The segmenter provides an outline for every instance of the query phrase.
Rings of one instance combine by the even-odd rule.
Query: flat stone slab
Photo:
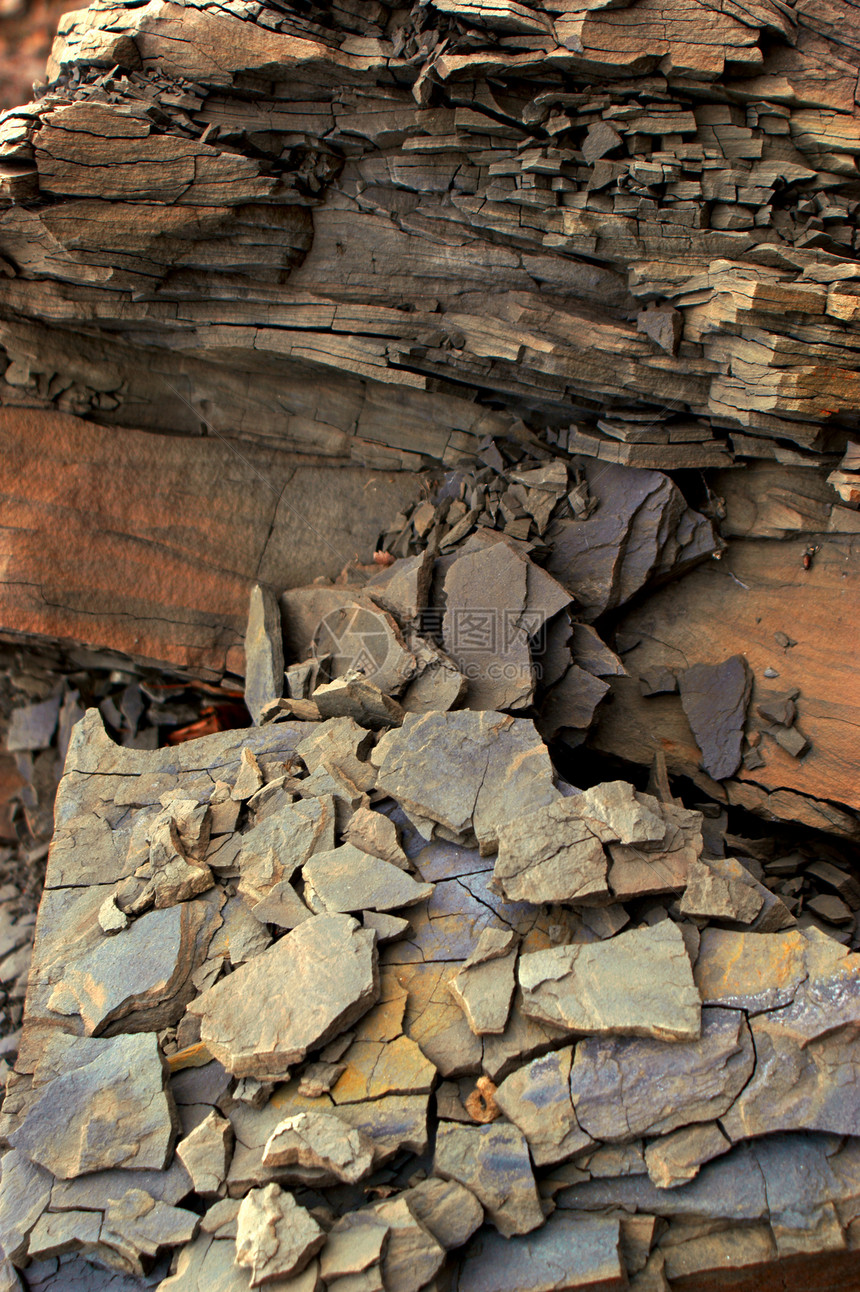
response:
[[[518,1127],[502,1122],[473,1126],[442,1121],[437,1131],[434,1172],[444,1179],[454,1179],[466,1187],[478,1198],[498,1232],[506,1237],[529,1232],[543,1224],[544,1216],[540,1205],[526,1141]]]
[[[118,1165],[161,1171],[168,1163],[176,1132],[175,1113],[164,1088],[165,1075],[156,1035],[146,1033],[106,1039],[71,1038],[64,1056],[66,1070],[37,1091],[21,1124],[9,1137],[10,1144],[63,1180]]]
[[[193,1001],[188,1011],[201,1019],[201,1038],[211,1054],[234,1075],[260,1077],[283,1074],[295,1063],[357,1020],[377,999],[379,988],[375,935],[346,915],[325,915],[304,922],[264,952]]]
[[[433,884],[418,882],[401,868],[366,852],[350,842],[330,851],[316,853],[303,868],[302,874],[306,885],[310,886],[328,912],[387,911],[414,905],[429,898],[433,892]]]
[[[370,759],[379,770],[378,788],[393,797],[409,812],[439,824],[445,836],[466,843],[476,838],[483,852],[495,851],[500,827],[531,808],[542,806],[560,797],[554,785],[550,757],[532,722],[492,711],[462,711],[406,715],[402,726],[382,736]]]
[[[700,1033],[701,1002],[682,935],[676,924],[666,919],[651,927],[627,931],[605,942],[588,945],[568,944],[520,956],[518,975],[523,994],[523,1011],[526,1015],[563,1028],[572,1033],[652,1036],[664,1040],[697,1039]]]
[[[755,1065],[755,1053],[746,1019],[740,1011],[707,1008],[702,1011],[702,1030],[700,1039],[671,1043],[644,1037],[589,1037],[577,1045],[570,1076],[570,1091],[579,1126],[596,1140],[606,1142],[624,1141],[646,1135],[664,1135],[687,1124],[712,1120],[724,1115],[752,1075]]]
[[[578,799],[561,799],[518,816],[502,826],[499,832],[499,849],[494,869],[494,878],[507,898],[512,901],[528,901],[536,904],[557,902],[576,903],[600,902],[609,898],[607,878],[608,860],[600,839],[583,818]]]
[[[717,665],[699,663],[680,674],[679,685],[682,706],[702,755],[704,770],[717,781],[732,776],[740,767],[744,728],[752,681],[752,676],[744,656],[737,654]]]
[[[619,1257],[620,1226],[617,1219],[580,1216],[558,1213],[551,1217],[540,1231],[524,1236],[505,1239],[500,1234],[486,1233],[476,1239],[467,1251],[459,1281],[460,1292],[566,1292],[571,1289],[597,1287],[603,1292],[626,1286],[627,1277]]]

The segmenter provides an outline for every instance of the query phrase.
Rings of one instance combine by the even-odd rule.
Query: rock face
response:
[[[189,1011],[200,1019],[201,1036],[210,1053],[238,1077],[281,1076],[312,1049],[320,1046],[361,1017],[377,999],[379,989],[375,937],[347,915],[320,916],[299,926],[262,954],[193,1001]],[[260,1011],[260,1000],[266,1000],[266,1010]]]
[[[697,1039],[700,1032],[700,1001],[682,934],[670,920],[647,929],[633,930],[592,946],[563,946],[520,956],[518,975],[523,994],[523,1011],[527,1016],[565,1028],[568,1032],[652,1036],[665,1040]]]

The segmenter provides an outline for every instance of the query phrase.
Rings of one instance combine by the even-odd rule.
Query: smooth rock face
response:
[[[559,798],[546,749],[530,721],[490,711],[479,713],[465,710],[448,713],[408,714],[400,728],[383,735],[373,752],[372,761],[379,769],[378,788],[392,795],[407,811],[439,823],[449,835],[464,842],[475,836],[484,852],[495,849],[500,827],[528,810]]]
[[[724,1115],[749,1079],[755,1065],[755,1055],[744,1015],[735,1010],[703,1009],[701,1039],[669,1044],[651,1038],[591,1037],[577,1045],[570,1078],[570,1092],[580,1127],[595,1139],[608,1142],[621,1141],[643,1135],[665,1134],[690,1123],[713,1120]]]
[[[325,1233],[310,1214],[296,1202],[292,1195],[272,1183],[260,1189],[251,1190],[243,1200],[237,1216],[236,1243],[236,1261],[250,1270],[250,1284],[254,1287],[301,1272],[313,1256],[325,1244]]]
[[[402,869],[378,857],[369,855],[351,843],[346,843],[331,851],[316,853],[304,867],[302,872],[305,883],[309,883],[328,912],[386,911],[413,905],[432,896],[433,884],[420,884]]]
[[[494,1097],[499,1108],[525,1135],[535,1166],[543,1166],[566,1160],[593,1142],[591,1136],[580,1127],[571,1098],[570,1077],[574,1048],[566,1047],[535,1059],[512,1073],[499,1085]]]
[[[679,685],[682,705],[697,743],[702,752],[704,770],[717,781],[733,775],[740,765],[744,727],[752,680],[748,665],[742,655],[735,655],[718,665],[697,664],[680,674]]]
[[[454,1179],[469,1189],[483,1205],[490,1220],[505,1237],[527,1233],[541,1225],[544,1219],[532,1171],[526,1140],[517,1127],[500,1121],[476,1127],[443,1121],[438,1128],[433,1171],[443,1178]]]
[[[549,1218],[541,1230],[528,1236],[506,1240],[500,1235],[490,1233],[475,1240],[466,1255],[459,1283],[460,1292],[562,1292],[578,1288],[621,1289],[627,1281],[619,1256],[619,1220],[599,1217],[573,1217],[564,1213],[557,1213]]]
[[[520,956],[518,975],[523,994],[523,1012],[528,1016],[562,1027],[571,1032],[651,1036],[665,1040],[695,1039],[699,1037],[701,1004],[681,931],[668,919],[648,928],[631,930],[607,941],[591,945],[566,945]]]
[[[201,1019],[201,1037],[211,1054],[235,1075],[263,1077],[282,1074],[311,1049],[320,1046],[364,1014],[377,998],[379,988],[375,936],[347,915],[325,915],[304,922],[263,953],[194,1000],[188,1010]]]
[[[248,619],[245,637],[245,703],[255,723],[259,726],[263,707],[282,697],[284,685],[284,659],[280,607],[276,597],[269,589],[257,584],[251,589]]]
[[[582,818],[578,799],[563,799],[517,817],[506,824],[499,830],[499,849],[493,875],[508,900],[541,903],[599,901],[608,897],[607,860],[601,841]]]
[[[76,1039],[67,1056],[67,1071],[48,1083],[29,1108],[23,1123],[10,1137],[10,1143],[63,1180],[115,1166],[160,1170],[166,1166],[175,1136],[174,1113],[164,1089],[164,1074],[156,1036],[145,1033],[98,1040]]]

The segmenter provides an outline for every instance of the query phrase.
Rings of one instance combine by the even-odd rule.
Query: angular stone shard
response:
[[[494,877],[506,897],[512,901],[527,901],[536,904],[558,902],[574,903],[606,900],[609,896],[607,877],[608,862],[600,840],[583,819],[578,798],[561,799],[516,817],[499,829],[499,850],[494,869]]]
[[[426,550],[415,556],[399,559],[372,577],[365,586],[365,590],[380,607],[395,617],[402,627],[414,622],[422,611],[430,606],[430,588],[433,571],[433,556]]]
[[[371,1172],[374,1162],[374,1151],[372,1142],[358,1130],[346,1127],[335,1115],[317,1111],[295,1113],[280,1123],[267,1141],[263,1154],[263,1166],[276,1167],[297,1165],[314,1168],[319,1174],[318,1181],[320,1185],[337,1182],[353,1184]]]
[[[331,851],[316,853],[305,865],[302,872],[305,883],[310,885],[327,912],[357,912],[363,910],[386,911],[414,905],[431,896],[435,886],[418,882],[402,869],[378,857],[369,855],[349,842]]]
[[[389,1235],[381,1266],[382,1284],[386,1292],[416,1292],[428,1285],[444,1264],[445,1252],[430,1232],[415,1216],[408,1205],[408,1193],[374,1204],[370,1210],[389,1227]]]
[[[499,1234],[488,1233],[477,1238],[466,1255],[459,1281],[460,1292],[563,1292],[581,1288],[607,1292],[627,1286],[627,1276],[619,1255],[620,1231],[619,1220],[601,1217],[574,1216],[560,1212],[551,1216],[543,1228],[527,1237],[505,1239]]]
[[[602,842],[626,844],[657,843],[663,840],[667,825],[659,801],[650,795],[640,793],[628,782],[614,781],[595,785],[571,801],[581,817]]]
[[[264,707],[281,698],[284,687],[284,657],[280,607],[277,598],[269,589],[257,584],[251,589],[249,611],[245,639],[245,703],[254,722],[259,725]]]
[[[699,1126],[691,1126],[682,1128],[649,1144],[645,1150],[645,1159],[649,1177],[657,1187],[665,1189],[675,1188],[686,1183],[697,1175],[702,1164],[726,1153],[732,1145],[715,1122]]]
[[[378,1265],[384,1254],[390,1231],[390,1225],[371,1210],[348,1213],[335,1222],[328,1234],[320,1259],[320,1272],[328,1285],[335,1279],[358,1274],[374,1265]]]
[[[101,939],[86,955],[69,962],[63,976],[48,999],[48,1009],[63,1015],[81,1015],[86,1036],[99,1035],[121,1019],[124,1032],[155,1031],[176,1022],[194,992],[190,976],[203,959],[212,930],[211,925],[201,947],[200,936],[209,913],[202,903],[188,902],[154,911],[135,920],[129,929],[117,937]]]
[[[379,769],[378,788],[394,797],[406,810],[439,823],[448,836],[465,841],[476,838],[483,853],[495,850],[500,827],[520,814],[562,797],[555,788],[549,756],[531,721],[489,711],[479,713],[466,710],[454,712],[407,715],[401,728],[382,735],[370,759]]]
[[[192,1211],[172,1206],[152,1198],[144,1189],[131,1188],[119,1199],[110,1201],[106,1207],[99,1237],[99,1244],[103,1258],[107,1255],[104,1249],[117,1254],[127,1268],[141,1275],[145,1272],[144,1259],[150,1262],[161,1249],[179,1247],[192,1241],[198,1229],[199,1217]]]
[[[526,1233],[541,1226],[544,1221],[529,1157],[527,1142],[518,1128],[502,1121],[480,1126],[469,1126],[444,1121],[438,1127],[433,1172],[445,1179],[454,1179],[470,1190],[485,1208],[488,1217],[504,1237]]]
[[[494,711],[527,707],[533,696],[535,678],[529,648],[529,636],[535,626],[528,626],[526,612],[527,595],[527,563],[504,543],[500,542],[482,550],[461,555],[454,561],[445,578],[444,591],[446,609],[443,629],[445,650],[468,680],[466,702],[470,709]]]
[[[155,906],[160,909],[183,901],[207,891],[214,885],[214,878],[208,865],[194,857],[192,851],[187,851],[182,838],[178,816],[181,804],[171,804],[156,819],[151,828],[150,838],[149,863]]]
[[[738,1010],[706,1009],[702,1010],[702,1036],[697,1040],[669,1044],[649,1038],[593,1037],[578,1044],[570,1076],[570,1091],[579,1125],[595,1139],[608,1142],[621,1142],[644,1135],[666,1134],[694,1122],[712,1121],[726,1113],[754,1070],[755,1054],[745,1018]]]
[[[169,1160],[175,1134],[173,1106],[164,1089],[164,1071],[155,1034],[145,1033],[108,1039],[74,1039],[65,1056],[65,1072],[46,1084],[30,1105],[22,1123],[9,1138],[10,1144],[63,1180],[115,1166],[162,1170]]]
[[[408,1206],[412,1212],[443,1248],[451,1250],[462,1246],[483,1222],[484,1214],[481,1204],[472,1192],[454,1180],[443,1180],[437,1177],[429,1177],[411,1188],[406,1195]]]
[[[679,678],[681,702],[697,744],[702,752],[704,770],[716,780],[724,779],[736,773],[741,761],[744,728],[752,681],[752,675],[743,655],[735,655],[718,665],[698,664],[684,671]]]
[[[542,1166],[564,1161],[592,1143],[592,1137],[580,1128],[571,1098],[570,1076],[574,1048],[566,1047],[533,1060],[515,1071],[502,1082],[494,1094],[499,1109],[525,1134],[535,1166]]]
[[[220,1116],[214,1110],[177,1144],[176,1155],[190,1175],[195,1192],[204,1196],[217,1195],[222,1188],[228,1172],[233,1142],[233,1131],[230,1121]]]
[[[475,949],[449,983],[449,990],[462,1009],[475,1035],[504,1033],[515,987],[515,969],[519,938],[511,931],[486,928],[481,933]]]
[[[13,1148],[0,1158],[0,1249],[12,1262],[21,1263],[27,1255],[29,1234],[50,1202],[53,1180],[50,1174],[22,1152]]]
[[[368,808],[359,808],[353,815],[344,834],[344,842],[353,844],[364,852],[389,862],[404,869],[410,869],[410,863],[399,841],[397,827],[394,821],[382,813]]]
[[[299,800],[280,809],[241,837],[239,892],[253,905],[264,898],[281,882],[288,882],[297,869],[316,851],[334,848],[335,814],[331,798]]]
[[[589,945],[564,945],[520,956],[518,975],[523,994],[523,1011],[526,1015],[566,1029],[570,1032],[651,1036],[666,1040],[687,1040],[699,1037],[701,1004],[681,931],[671,920],[665,920],[651,927],[627,931],[605,942]]]
[[[308,1211],[297,1203],[292,1195],[272,1183],[262,1188],[250,1190],[238,1210],[236,1236],[236,1262],[250,1270],[250,1286],[255,1287],[300,1273],[325,1243],[326,1235]]]
[[[362,726],[376,730],[400,725],[405,712],[399,703],[359,675],[348,674],[329,683],[322,684],[314,690],[312,698],[322,719],[348,717]]]
[[[377,999],[379,988],[375,935],[346,915],[324,915],[304,922],[263,953],[202,994],[189,1007],[189,1012],[201,1019],[201,1037],[209,1052],[236,1076],[267,1077],[281,1075],[312,1049],[322,1045],[363,1015]]]
[[[679,906],[681,914],[708,919],[720,919],[748,925],[753,923],[762,910],[765,900],[764,893],[751,875],[736,863],[738,873],[719,873],[726,868],[707,862],[698,861],[690,868],[687,885]]]

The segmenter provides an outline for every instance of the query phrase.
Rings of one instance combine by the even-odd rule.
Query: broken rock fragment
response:
[[[370,759],[379,770],[378,788],[396,799],[409,812],[438,823],[449,838],[464,842],[476,837],[483,853],[496,849],[499,827],[528,810],[558,799],[548,753],[532,722],[489,711],[463,711],[406,715],[402,727],[382,735]]]
[[[325,910],[333,912],[386,911],[413,905],[430,897],[434,888],[433,884],[420,883],[402,869],[378,857],[369,855],[349,842],[331,851],[316,853],[303,868],[303,878],[319,898]]]
[[[648,1135],[666,1134],[691,1123],[711,1121],[725,1114],[749,1078],[755,1065],[755,1054],[744,1014],[735,1010],[703,1009],[701,1038],[669,1044],[647,1037],[589,1037],[578,1044],[571,1070],[570,1091],[580,1127],[595,1139],[611,1143]]]
[[[266,897],[282,882],[288,882],[299,867],[317,850],[333,848],[335,824],[334,806],[329,796],[298,801],[280,808],[241,837],[239,891],[252,906]]]
[[[245,639],[245,702],[255,724],[260,725],[264,707],[282,697],[284,684],[284,657],[280,607],[274,594],[267,588],[255,584],[251,591],[249,611]]]
[[[327,1285],[338,1279],[356,1275],[380,1263],[386,1248],[390,1231],[390,1225],[371,1210],[362,1210],[348,1213],[335,1222],[328,1234],[320,1259],[320,1272]]]
[[[481,1126],[469,1126],[451,1122],[439,1123],[433,1171],[444,1179],[454,1179],[470,1190],[485,1208],[488,1217],[504,1237],[527,1233],[543,1224],[544,1219],[533,1174],[526,1140],[517,1127],[501,1120]]]
[[[209,866],[197,859],[184,847],[177,818],[178,805],[172,804],[157,817],[151,829],[149,855],[150,883],[154,892],[154,900],[156,908],[163,908],[188,899],[204,892],[213,887],[215,881]]]
[[[176,1155],[188,1172],[193,1182],[195,1192],[204,1196],[217,1195],[222,1188],[228,1171],[233,1142],[233,1134],[231,1122],[213,1111],[177,1144]]]
[[[684,1127],[671,1134],[650,1143],[645,1150],[645,1161],[650,1179],[660,1188],[675,1188],[696,1177],[702,1164],[728,1151],[732,1145],[717,1124],[712,1122],[697,1126]]]
[[[79,959],[71,959],[48,1000],[48,1008],[59,1015],[80,1015],[86,1035],[98,1035],[121,1020],[123,1031],[157,1030],[176,1022],[194,991],[190,976],[203,959],[213,930],[205,903],[185,902],[143,915],[118,937],[100,939],[93,948]]]
[[[473,1193],[455,1180],[445,1180],[432,1176],[411,1188],[407,1195],[408,1206],[417,1219],[428,1229],[439,1244],[448,1251],[462,1246],[482,1223],[484,1218],[483,1208]]]
[[[494,866],[494,878],[508,900],[539,903],[600,901],[608,899],[607,858],[600,840],[585,821],[577,798],[561,799],[517,816],[500,827],[498,855]]]
[[[630,930],[604,942],[587,945],[564,945],[520,956],[519,982],[523,992],[523,1014],[574,1032],[652,1036],[667,1040],[695,1039],[699,1036],[701,1006],[683,936],[673,921],[665,920],[651,927]]]
[[[566,1160],[593,1142],[590,1136],[580,1128],[571,1098],[570,1079],[573,1049],[569,1046],[534,1059],[515,1071],[502,1082],[494,1094],[500,1110],[525,1134],[535,1166],[542,1166]]]
[[[9,1138],[10,1144],[63,1180],[115,1166],[161,1170],[167,1165],[175,1134],[174,1110],[164,1089],[164,1071],[156,1037],[152,1032],[106,1039],[71,1038],[63,1073],[47,1083],[30,1105],[22,1123]]]
[[[752,681],[752,675],[743,655],[734,655],[719,665],[697,664],[680,674],[679,683],[681,702],[697,744],[702,753],[704,770],[717,781],[733,775],[741,763],[744,728]]]
[[[294,1114],[280,1123],[269,1138],[263,1153],[263,1164],[268,1167],[298,1166],[314,1168],[319,1173],[318,1184],[339,1182],[353,1184],[371,1172],[374,1161],[373,1143],[358,1130],[345,1126],[338,1117],[319,1111],[308,1111]]]
[[[379,988],[375,935],[347,915],[324,915],[305,921],[260,955],[238,969],[192,1002],[188,1011],[201,1019],[201,1038],[211,1054],[236,1076],[264,1078],[281,1075],[313,1048],[321,1046],[364,1014],[377,999]]]
[[[460,1292],[557,1292],[567,1292],[571,1289],[620,1289],[628,1285],[619,1250],[620,1236],[618,1220],[609,1217],[573,1216],[563,1211],[550,1216],[542,1229],[525,1237],[506,1240],[499,1234],[490,1233],[478,1236],[468,1250],[459,1281]]]
[[[292,1195],[274,1184],[250,1191],[239,1207],[236,1225],[236,1262],[250,1270],[250,1285],[254,1287],[300,1273],[325,1242],[326,1235],[308,1211],[297,1203]]]
[[[501,1034],[505,1028],[515,987],[515,968],[519,938],[512,931],[486,928],[481,933],[476,947],[449,984],[449,990],[462,1009],[474,1034]]]

